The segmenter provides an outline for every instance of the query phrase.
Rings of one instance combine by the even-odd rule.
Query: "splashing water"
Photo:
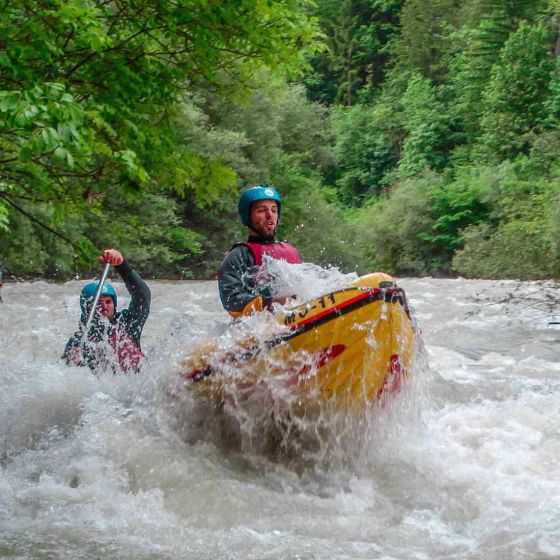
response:
[[[89,370],[64,367],[59,360],[64,343],[77,326],[79,281],[56,285],[43,282],[4,285],[0,319],[0,555],[7,558],[231,559],[364,559],[379,558],[458,559],[553,558],[560,556],[560,454],[558,329],[536,324],[530,308],[515,315],[476,302],[478,292],[502,294],[509,288],[505,283],[424,279],[401,281],[415,310],[427,346],[413,377],[395,401],[372,409],[352,423],[343,418],[332,420],[326,433],[320,421],[297,427],[317,431],[310,447],[302,436],[288,461],[269,456],[262,440],[230,450],[207,432],[209,421],[187,395],[178,400],[168,398],[178,359],[214,338],[227,341],[231,322],[219,305],[215,282],[152,282],[153,306],[142,341],[148,361],[140,375],[91,375]],[[283,281],[289,287],[289,273],[298,277],[298,297],[308,298],[349,281],[334,269],[324,277],[302,267],[287,271]],[[254,319],[243,327],[265,335],[268,319]],[[115,283],[120,301],[128,300],[123,284]]]
[[[167,401],[174,403],[169,412],[169,421],[187,442],[192,443],[199,440],[212,441],[222,448],[239,451],[257,466],[263,458],[288,465],[299,473],[351,466],[355,470],[371,439],[371,425],[377,422],[376,406],[365,407],[362,403],[371,400],[368,380],[374,375],[383,374],[373,362],[382,341],[374,339],[378,321],[387,324],[387,303],[379,302],[380,314],[378,319],[357,323],[353,327],[355,338],[364,340],[360,350],[359,370],[355,373],[362,391],[350,384],[344,386],[351,399],[351,407],[342,407],[340,401],[347,398],[341,388],[321,390],[326,374],[318,372],[322,364],[331,360],[331,346],[323,357],[319,346],[297,350],[276,338],[289,333],[290,329],[270,314],[258,314],[245,317],[231,324],[221,336],[197,348],[182,353],[178,369],[171,375]],[[283,262],[271,261],[266,264],[276,280],[277,292],[296,287],[306,300],[346,286],[357,276],[341,274],[337,269],[324,270],[309,264],[293,266]],[[329,327],[320,344],[348,341],[338,333],[337,339]],[[394,372],[395,384],[401,375],[400,367]],[[379,404],[384,407],[389,405],[386,395]],[[346,361],[343,357],[336,367],[345,367]],[[180,372],[190,372],[186,382]],[[193,383],[189,378],[194,375],[199,379]],[[403,338],[401,346],[409,343]]]
[[[265,256],[263,266],[274,280],[273,285],[276,293],[280,296],[286,296],[295,295],[297,302],[301,303],[343,287],[357,278],[355,273],[343,274],[335,267],[323,268],[311,263],[303,263],[299,265],[291,265],[284,261],[271,259]]]

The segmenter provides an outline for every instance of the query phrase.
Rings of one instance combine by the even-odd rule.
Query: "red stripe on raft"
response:
[[[404,368],[402,360],[398,354],[393,354],[390,358],[386,376],[384,382],[377,395],[377,398],[390,394],[397,394],[401,389],[404,373]]]
[[[315,353],[316,367],[319,368],[326,364],[328,362],[335,358],[343,352],[346,348],[346,346],[342,344],[337,344],[325,348]]]
[[[286,379],[284,382],[284,387],[289,387],[299,382],[301,378],[311,371],[313,369],[318,370],[325,365],[344,352],[346,346],[342,344],[336,344],[331,346],[323,348],[313,353],[310,358],[307,358],[304,363],[298,364],[292,364],[289,368],[285,370]]]
[[[310,323],[314,322],[334,312],[340,311],[346,307],[355,303],[372,295],[375,295],[381,292],[381,289],[371,289],[356,296],[339,304],[329,308],[320,313],[302,321],[299,323],[295,323],[291,325],[290,329],[295,330]]]

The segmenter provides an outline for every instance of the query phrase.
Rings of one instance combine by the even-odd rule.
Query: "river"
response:
[[[560,326],[548,324],[552,318],[540,304],[508,298],[512,295],[560,297],[560,291],[548,284],[422,278],[402,280],[425,346],[404,396],[372,416],[366,427],[331,435],[330,448],[339,461],[298,464],[296,455],[285,461],[259,453],[259,445],[233,449],[206,435],[198,413],[167,395],[179,358],[210,337],[222,333],[229,322],[218,301],[216,282],[152,282],[152,311],[142,338],[148,361],[139,375],[92,375],[88,370],[66,367],[58,360],[65,342],[78,323],[80,280],[61,284],[42,282],[5,284],[0,315],[0,557],[19,559],[237,559],[242,560],[381,559],[535,559],[560,558]],[[128,298],[121,282],[115,283],[122,306]],[[308,276],[301,284],[314,284]]]

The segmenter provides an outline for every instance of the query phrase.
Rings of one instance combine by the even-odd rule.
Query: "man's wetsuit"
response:
[[[124,261],[122,264],[115,267],[124,281],[131,298],[128,308],[115,314],[112,320],[96,315],[89,330],[88,336],[84,337],[81,329],[75,333],[67,342],[62,358],[67,359],[71,348],[85,348],[86,354],[78,365],[87,366],[92,370],[109,368],[116,372],[121,371],[125,372],[138,371],[143,357],[140,342],[141,333],[150,311],[151,293],[147,283]],[[86,323],[90,308],[86,305],[82,305],[81,314],[81,328]]]
[[[269,255],[273,258],[282,258],[288,262],[297,263],[302,262],[296,250],[289,244],[255,236],[249,236],[248,242],[234,245],[220,267],[218,275],[218,281],[220,297],[223,306],[232,316],[237,316],[248,310],[259,311],[270,307],[274,294],[273,288],[270,277],[259,275],[260,263],[256,263],[256,255],[260,258],[259,254]],[[256,252],[251,246],[260,245],[262,250]],[[274,249],[282,247],[281,255],[276,255]]]

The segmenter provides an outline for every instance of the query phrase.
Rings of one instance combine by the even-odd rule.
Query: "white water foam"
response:
[[[220,308],[215,282],[152,283],[153,309],[142,340],[149,361],[140,376],[92,376],[87,369],[67,368],[57,361],[65,342],[78,323],[78,293],[83,282],[5,284],[0,314],[0,555],[9,558],[82,558],[157,559],[162,558],[334,559],[409,558],[450,559],[558,558],[560,554],[560,456],[558,332],[535,324],[536,313],[479,304],[477,294],[505,294],[512,285],[464,280],[406,279],[402,281],[417,315],[427,347],[424,365],[393,406],[373,410],[365,421],[367,430],[341,431],[340,451],[354,435],[359,452],[324,468],[302,470],[255,453],[233,452],[203,438],[189,443],[169,420],[174,408],[164,393],[179,355],[228,330],[229,320]],[[120,301],[126,304],[126,290],[116,282]],[[302,285],[313,288],[313,277],[302,276]],[[185,413],[182,426],[194,420]]]

